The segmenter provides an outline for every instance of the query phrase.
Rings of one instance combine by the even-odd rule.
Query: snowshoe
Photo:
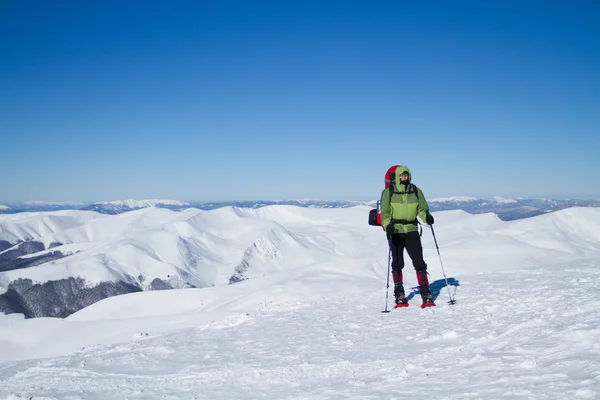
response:
[[[394,308],[407,307],[409,306],[408,300],[406,298],[404,294],[405,293],[399,293],[401,294],[395,296],[395,302],[396,304]]]
[[[432,296],[430,294],[428,295],[423,297],[423,301],[421,307],[422,308],[431,307],[436,305],[433,300]]]

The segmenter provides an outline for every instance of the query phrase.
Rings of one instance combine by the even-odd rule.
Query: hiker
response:
[[[384,189],[381,196],[381,216],[382,226],[386,233],[392,257],[392,276],[394,284],[394,292],[396,307],[408,306],[408,302],[405,296],[402,270],[404,266],[403,252],[405,248],[415,269],[422,299],[422,307],[435,306],[429,285],[427,274],[427,265],[424,260],[421,239],[418,230],[417,215],[429,225],[433,225],[434,219],[430,213],[426,199],[421,190],[411,183],[411,173],[408,167],[400,165],[396,167],[394,179],[391,180],[389,188]]]

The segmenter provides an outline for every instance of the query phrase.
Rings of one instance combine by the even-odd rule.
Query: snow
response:
[[[507,204],[516,203],[517,201],[517,200],[509,198],[504,198],[499,196],[495,196],[491,198],[497,203]]]
[[[449,197],[433,198],[428,200],[428,202],[468,202],[477,201],[478,199],[474,197],[458,196],[456,197]]]
[[[128,200],[108,201],[95,203],[98,204],[107,205],[122,206],[126,206],[133,209],[136,208],[154,207],[158,205],[184,206],[189,206],[189,203],[183,201],[175,200],[170,200],[150,199],[144,200],[126,199]]]
[[[43,212],[26,212],[14,214],[0,215],[0,240],[5,240],[13,243],[46,237],[45,243],[49,244],[53,241],[60,241],[61,239],[51,236],[54,234],[59,234],[81,226],[85,226],[105,217],[105,215],[94,212],[87,212],[72,210],[61,210],[63,211]]]
[[[444,197],[428,199],[428,202],[446,203],[449,202],[468,202],[479,201],[480,199],[474,197],[460,196],[454,197]],[[496,203],[505,204],[517,203],[517,200],[509,198],[506,198],[498,196],[493,196],[490,200]]]
[[[8,210],[11,208],[9,207],[4,205],[0,205],[0,210]]]
[[[386,306],[387,245],[381,228],[367,226],[368,207],[321,209],[286,206],[271,206],[258,209],[225,208],[206,212],[152,209],[104,217],[61,234],[84,238],[97,253],[111,254],[123,264],[147,263],[139,256],[153,250],[170,262],[177,262],[171,241],[183,236],[206,248],[223,269],[229,259],[232,268],[249,252],[249,279],[228,286],[221,278],[231,273],[215,269],[215,287],[134,293],[102,300],[64,319],[44,318],[26,320],[16,314],[0,316],[0,399],[241,399],[258,398],[313,399],[372,398],[491,399],[569,398],[592,399],[600,397],[600,299],[600,208],[572,208],[517,221],[503,222],[492,214],[473,215],[460,211],[435,212],[435,233],[450,288],[446,285],[431,231],[424,227],[423,244],[437,307],[421,310],[415,274],[406,256],[405,285],[412,306],[382,314]],[[454,295],[458,304],[448,306],[449,295]],[[74,214],[64,216],[72,223]]]

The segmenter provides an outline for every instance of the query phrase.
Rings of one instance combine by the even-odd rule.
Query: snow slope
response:
[[[366,208],[321,210],[290,207],[268,207],[254,210],[217,210],[219,218],[211,219],[211,212],[199,213],[187,221],[170,221],[181,231],[207,225],[213,240],[233,244],[245,234],[249,236],[286,238],[271,241],[254,265],[259,270],[273,260],[266,255],[279,251],[281,259],[296,258],[294,266],[261,272],[239,283],[203,288],[136,293],[109,298],[94,304],[63,320],[47,318],[25,320],[16,315],[0,316],[0,399],[136,399],[359,398],[512,399],[597,398],[600,394],[600,301],[596,298],[600,288],[600,209],[574,208],[519,221],[503,222],[491,214],[473,215],[458,211],[437,212],[435,230],[450,287],[447,288],[430,230],[425,227],[423,241],[437,307],[421,310],[415,276],[409,261],[404,275],[412,307],[381,314],[386,306],[387,245],[381,229],[366,225]],[[451,294],[459,301],[453,307],[445,303]],[[237,245],[238,250],[249,248],[246,243]]]
[[[55,234],[93,223],[97,220],[105,218],[105,215],[91,212],[84,212],[72,210],[60,210],[62,211],[42,212],[31,212],[0,215],[0,240],[4,240],[14,244],[18,242],[37,239],[43,237],[47,237],[45,241],[48,244],[62,239],[52,236]]]
[[[240,280],[277,272],[283,269],[319,262],[329,262],[340,257],[336,244],[329,235],[347,237],[344,241],[345,252],[352,251],[351,240],[363,235],[364,216],[368,209],[364,207],[347,210],[307,209],[291,206],[272,206],[258,209],[223,208],[207,212],[195,209],[178,212],[157,208],[148,208],[112,216],[83,211],[64,211],[65,215],[75,215],[79,218],[66,218],[61,230],[46,213],[41,213],[38,219],[28,217],[6,219],[3,230],[15,237],[40,241],[48,248],[51,243],[64,243],[51,249],[76,254],[31,268],[20,269],[0,273],[0,289],[17,278],[30,279],[39,283],[71,277],[81,277],[91,284],[143,275],[148,283],[154,278],[168,279],[172,276],[185,275],[188,281],[198,287],[227,284],[234,275]],[[352,223],[343,231],[335,233],[335,224],[345,219]]]

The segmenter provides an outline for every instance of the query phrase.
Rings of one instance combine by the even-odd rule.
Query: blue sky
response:
[[[391,164],[406,164],[412,169],[414,181],[428,197],[461,195],[600,198],[600,71],[600,6],[592,1],[375,1],[284,1],[184,1],[151,3],[126,1],[39,1],[5,2],[0,6],[0,204],[32,200],[59,201],[90,201],[155,198],[193,200],[272,199],[306,197],[360,199],[378,198],[383,186],[383,174]]]

